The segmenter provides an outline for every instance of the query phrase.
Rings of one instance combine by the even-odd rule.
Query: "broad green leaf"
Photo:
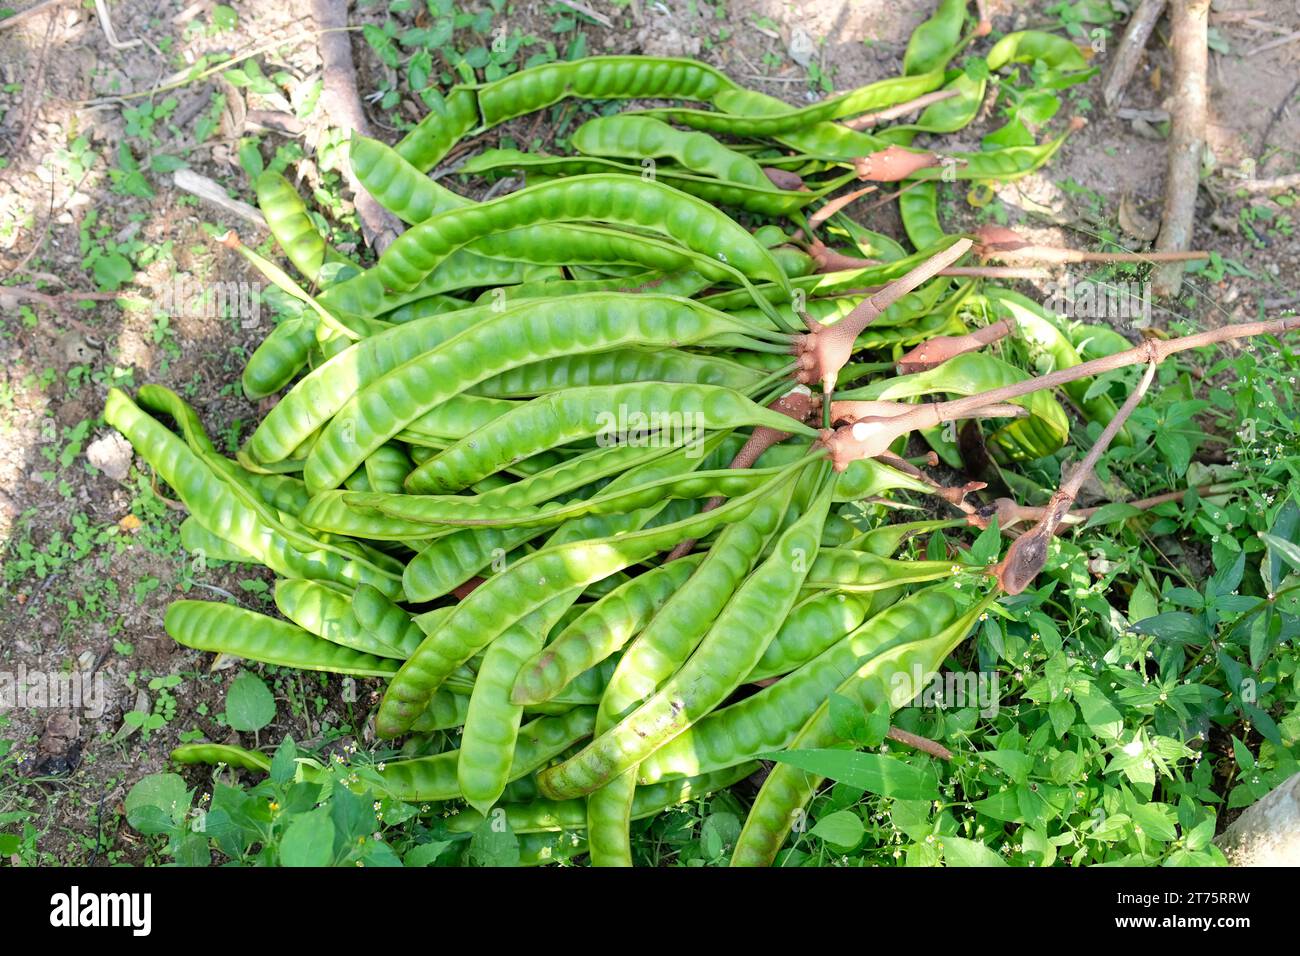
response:
[[[250,671],[243,671],[231,684],[227,694],[226,710],[228,722],[233,729],[240,731],[257,731],[269,725],[275,717],[276,709],[274,698],[262,680]]]
[[[855,847],[861,839],[865,831],[860,817],[851,811],[843,809],[819,820],[810,833],[837,847],[848,849]]]
[[[976,841],[954,836],[945,836],[941,840],[944,861],[947,866],[958,867],[1005,867],[1006,863],[999,855],[983,844]]]
[[[321,867],[329,865],[333,861],[335,830],[334,823],[330,818],[328,808],[323,807],[300,815],[292,820],[281,839],[279,849],[281,865],[288,867]]]

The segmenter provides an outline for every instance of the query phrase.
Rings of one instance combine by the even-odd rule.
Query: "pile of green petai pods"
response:
[[[1067,328],[1028,299],[980,280],[942,274],[970,246],[941,227],[933,179],[1008,180],[1038,169],[1065,139],[945,157],[911,146],[917,134],[956,132],[978,114],[986,84],[952,63],[980,33],[964,2],[944,1],[908,44],[903,75],[794,109],[695,61],[631,56],[595,57],[525,69],[494,82],[452,88],[396,146],[354,136],[348,152],[358,181],[409,227],[368,269],[326,244],[292,183],[272,172],[256,181],[258,204],[297,277],[227,237],[295,306],[250,357],[241,380],[249,400],[280,395],[233,459],[221,454],[181,397],[159,385],[109,393],[105,415],[188,507],[181,540],[209,558],[265,566],[275,573],[277,618],[231,604],[180,599],[166,612],[166,632],[186,647],[277,665],[383,681],[373,728],[384,739],[408,738],[407,756],[381,765],[387,792],[445,817],[444,801],[468,803],[448,823],[461,833],[500,813],[517,834],[571,834],[559,844],[599,865],[631,865],[630,821],[754,776],[765,753],[837,743],[826,700],[838,692],[872,711],[897,709],[939,668],[997,596],[986,569],[895,557],[906,538],[962,522],[922,521],[863,530],[841,515],[842,504],[904,492],[931,496],[937,483],[898,457],[833,458],[826,438],[855,425],[830,402],[913,403],[932,395],[970,395],[1030,376],[1022,367],[976,351],[906,376],[892,364],[911,347],[1009,317],[1035,353],[1062,367],[1128,345],[1086,327]],[[429,177],[459,143],[503,122],[573,98],[668,104],[596,116],[571,133],[572,156],[487,148],[467,158],[460,172],[523,178],[523,188],[476,203]],[[763,779],[732,857],[734,865],[771,864],[821,781],[783,763]],[[1069,439],[1070,416],[1048,392],[1016,399],[1018,417],[985,425],[988,452],[1004,466],[1053,454]],[[908,188],[900,205],[911,250],[824,205],[873,171]],[[1069,40],[1028,31],[1001,38],[986,55],[987,73],[1041,60],[1060,70],[1087,68]],[[201,743],[178,749],[176,759],[266,770],[263,754]],[[862,131],[843,121],[945,90],[911,122]],[[1116,406],[1081,381],[1069,395],[1088,420],[1108,421]],[[951,434],[939,427],[922,432],[941,459],[959,462]],[[818,272],[813,237],[855,266]],[[839,330],[840,359],[812,348]]]

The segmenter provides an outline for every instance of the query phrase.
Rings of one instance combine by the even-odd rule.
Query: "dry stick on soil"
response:
[[[320,32],[318,42],[322,65],[322,104],[330,123],[349,135],[353,132],[370,137],[371,132],[358,92],[347,24],[347,0],[313,0],[313,12]],[[343,171],[354,196],[354,203],[365,240],[381,254],[402,232],[400,222],[368,193],[356,178],[348,161]]]
[[[0,20],[0,30],[4,30],[21,22],[27,18],[51,7],[61,5],[66,0],[44,0],[33,6],[18,12],[4,20]]]
[[[1207,42],[1209,0],[1172,0],[1171,9],[1175,91],[1170,109],[1172,122],[1161,229],[1156,242],[1157,251],[1170,252],[1189,249],[1193,232],[1201,159],[1206,136],[1208,47]],[[1184,266],[1178,263],[1168,263],[1157,268],[1152,275],[1152,291],[1158,296],[1174,296],[1182,285]]]
[[[921,343],[898,359],[896,366],[899,375],[925,371],[938,366],[959,355],[978,350],[1011,334],[1016,328],[1012,319],[1003,319],[968,334],[957,336],[940,336]]]
[[[559,3],[590,18],[608,29],[613,29],[613,23],[609,18],[577,0],[558,0]]]
[[[1008,594],[1019,594],[1030,585],[1045,563],[1049,544],[1069,511],[1085,481],[1091,476],[1099,458],[1144,396],[1154,378],[1158,363],[1153,358],[1139,383],[1078,466],[1073,469],[1049,502],[1045,514],[1035,526],[1013,542],[1002,561],[995,567],[994,572],[1001,587]]]
[[[1208,259],[1208,252],[1200,251],[1154,252],[1097,252],[1049,246],[1034,245],[1013,230],[1006,227],[992,225],[982,227],[974,233],[977,241],[976,254],[982,258],[1021,260],[1056,263],[1060,264],[1087,262],[1110,263],[1176,263]]]
[[[1295,31],[1277,39],[1265,43],[1249,51],[1244,55],[1247,57],[1254,57],[1271,50],[1291,43],[1300,40],[1300,31]]]
[[[1167,4],[1167,0],[1142,0],[1129,20],[1103,87],[1103,100],[1108,107],[1113,107],[1120,99],[1133,73],[1143,56],[1148,40]]]
[[[254,225],[264,231],[268,229],[264,216],[257,208],[228,196],[225,189],[213,180],[189,169],[179,169],[173,173],[173,183],[175,187],[210,203],[230,214]]]
[[[864,130],[887,121],[918,112],[935,103],[957,96],[960,91],[954,90],[937,90],[898,105],[872,113],[863,114],[855,118],[843,121],[843,125],[855,130]]]
[[[1178,338],[1164,340],[1148,339],[1137,347],[984,392],[949,401],[908,407],[909,411],[898,416],[868,419],[824,434],[821,441],[829,450],[836,470],[842,471],[854,460],[882,455],[897,437],[910,431],[934,426],[946,420],[968,417],[973,410],[1022,397],[1031,393],[1141,363],[1159,363],[1174,354],[1231,340],[1262,335],[1279,335],[1300,328],[1300,315],[1280,319],[1236,324]]]
[[[1236,189],[1242,189],[1250,193],[1269,193],[1287,191],[1300,188],[1300,172],[1267,179],[1250,179],[1231,184]]]

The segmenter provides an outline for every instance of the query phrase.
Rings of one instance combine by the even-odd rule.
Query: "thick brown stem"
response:
[[[1133,73],[1143,56],[1148,40],[1167,4],[1167,0],[1142,0],[1132,15],[1122,37],[1103,87],[1103,100],[1108,107],[1114,106],[1119,100]]]
[[[1182,251],[1190,247],[1194,228],[1195,210],[1206,131],[1207,102],[1208,20],[1210,0],[1172,0],[1171,11],[1175,90],[1170,110],[1172,122],[1161,229],[1155,247],[1162,252]],[[1159,296],[1174,296],[1181,286],[1184,268],[1181,264],[1169,263],[1158,268],[1153,275],[1153,292]]]
[[[999,584],[1006,593],[1014,595],[1022,592],[1031,584],[1046,562],[1048,545],[1068,513],[1085,481],[1092,474],[1097,462],[1132,412],[1141,401],[1153,380],[1158,363],[1152,360],[1140,382],[1102,433],[1079,465],[1073,469],[1049,503],[1045,514],[1035,526],[1012,543],[1002,561],[994,569]]]
[[[961,239],[945,250],[933,256],[862,302],[840,321],[830,326],[822,326],[809,319],[811,331],[797,345],[800,367],[798,378],[805,384],[820,383],[826,396],[833,391],[839,372],[850,359],[856,339],[860,332],[893,303],[960,259],[972,246],[971,240]]]
[[[1276,320],[1235,324],[1179,338],[1166,340],[1147,340],[1137,347],[981,393],[945,402],[910,407],[910,411],[888,419],[878,419],[866,428],[862,422],[824,434],[821,441],[830,450],[835,469],[842,471],[851,461],[881,455],[899,435],[920,428],[931,427],[938,421],[968,417],[974,410],[997,403],[1007,402],[1031,393],[1140,363],[1158,364],[1171,355],[1235,339],[1263,335],[1279,335],[1300,327],[1300,315]]]
[[[1011,334],[1016,327],[1012,319],[1004,319],[965,335],[936,337],[920,344],[901,357],[895,365],[900,375],[924,371],[936,367],[957,356],[978,350]]]

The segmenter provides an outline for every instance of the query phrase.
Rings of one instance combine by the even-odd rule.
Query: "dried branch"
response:
[[[1029,586],[1045,564],[1048,547],[1086,480],[1092,475],[1097,462],[1127,419],[1143,398],[1154,378],[1158,363],[1153,358],[1139,383],[1106,427],[1080,464],[1073,469],[1049,502],[1046,513],[1034,527],[1013,542],[1002,561],[995,567],[994,572],[1001,587],[1008,594],[1019,594]]]
[[[1208,18],[1210,0],[1173,0],[1171,8],[1175,91],[1170,109],[1172,121],[1162,223],[1155,247],[1162,252],[1182,251],[1190,247],[1193,231],[1202,152],[1205,143],[1207,106]],[[1154,294],[1161,296],[1174,296],[1181,286],[1184,267],[1177,263],[1169,263],[1156,269],[1152,279]]]
[[[1143,56],[1148,40],[1167,4],[1167,0],[1142,0],[1128,22],[1103,87],[1103,99],[1108,108],[1118,102],[1133,73]]]

